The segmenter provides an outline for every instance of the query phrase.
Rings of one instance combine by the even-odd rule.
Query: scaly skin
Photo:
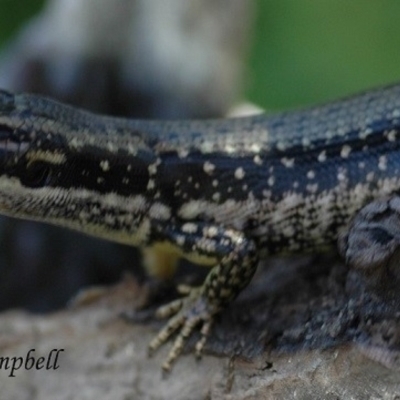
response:
[[[150,344],[150,350],[155,350],[177,332],[177,337],[163,368],[167,371],[179,355],[186,339],[198,325],[202,325],[201,338],[195,350],[200,353],[211,327],[213,317],[232,301],[251,279],[260,258],[272,253],[312,251],[331,245],[337,240],[339,230],[367,203],[382,196],[395,195],[400,189],[400,86],[392,86],[319,107],[275,115],[226,120],[157,122],[110,118],[89,113],[32,95],[16,95],[0,92],[0,213],[16,217],[43,221],[107,239],[140,247],[145,250],[147,266],[152,275],[167,277],[173,273],[177,259],[181,257],[212,268],[202,287],[190,291],[187,296],[159,309],[158,316],[170,318],[168,324]],[[347,256],[348,247],[345,243],[343,253]]]

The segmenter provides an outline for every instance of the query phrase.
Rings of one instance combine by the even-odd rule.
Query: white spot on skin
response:
[[[113,143],[111,142],[107,142],[107,148],[110,152],[114,152],[116,149]]]
[[[369,172],[366,177],[366,179],[368,182],[372,182],[374,179],[374,172]]]
[[[287,168],[292,168],[294,166],[294,162],[295,162],[294,158],[290,158],[284,157],[281,159],[281,163]]]
[[[245,176],[245,172],[243,168],[241,167],[240,167],[236,169],[234,175],[236,179],[240,180],[244,178]]]
[[[132,170],[132,166],[130,163],[127,167],[127,171],[130,172]]]
[[[231,144],[226,144],[224,148],[225,152],[229,154],[234,153],[235,151],[235,146]]]
[[[151,219],[168,220],[171,218],[171,212],[170,208],[163,204],[159,202],[155,202],[150,208],[149,211],[149,215]]]
[[[348,158],[350,154],[351,150],[351,147],[348,145],[344,145],[341,150],[340,155],[343,158]]]
[[[245,191],[249,190],[248,189],[248,185],[246,184],[245,184],[242,186],[242,190]]]
[[[278,142],[276,146],[279,151],[284,151],[286,148],[285,144],[283,143],[285,142]]]
[[[128,143],[128,151],[130,154],[135,155],[137,154],[137,150],[132,143]]]
[[[262,192],[263,196],[267,198],[271,196],[271,194],[272,194],[270,190],[265,190],[265,188]]]
[[[275,180],[274,176],[270,176],[267,181],[267,182],[269,186],[273,186],[275,182]]]
[[[205,141],[200,144],[200,151],[204,154],[208,154],[212,152],[214,148],[214,146],[213,142],[209,141]]]
[[[326,161],[327,157],[326,152],[324,149],[318,156],[318,160],[319,162],[323,162]]]
[[[89,218],[89,216],[90,216],[88,212],[82,210],[79,214],[79,218],[82,222],[86,222]]]
[[[189,234],[193,234],[197,232],[198,228],[196,224],[192,223],[186,223],[182,225],[182,232]]]
[[[392,142],[396,141],[396,137],[397,133],[395,130],[390,130],[392,131],[389,131],[387,135],[388,141]]]
[[[295,236],[296,231],[292,225],[289,225],[284,228],[283,228],[282,232],[284,236],[288,238],[291,237]]]
[[[302,139],[302,143],[303,147],[309,147],[311,142],[310,143],[310,139],[307,137],[303,137]]]
[[[316,183],[314,184],[310,184],[306,185],[306,190],[311,193],[316,193],[318,190],[318,184]]]
[[[211,227],[205,228],[203,231],[204,236],[207,237],[211,238],[215,237],[218,233],[218,229],[216,227],[212,226]]]
[[[157,163],[153,163],[148,166],[148,171],[150,175],[155,175],[157,172]]]
[[[187,157],[189,153],[189,150],[188,149],[180,148],[178,151],[178,157],[182,159]]]
[[[366,128],[365,130],[360,132],[359,134],[359,138],[363,140],[364,140],[374,131],[370,128]]]
[[[213,179],[212,184],[213,187],[217,187],[218,185],[218,180],[214,180]]]
[[[105,172],[109,171],[110,169],[109,161],[108,160],[104,160],[100,162],[100,168]]]
[[[220,193],[217,192],[213,194],[212,199],[216,202],[218,202],[220,199]]]
[[[112,214],[107,213],[104,218],[105,223],[110,226],[114,226],[115,224],[116,219],[114,215]]]
[[[104,178],[102,177],[98,177],[97,179],[97,183],[100,184],[104,182]]]
[[[215,165],[208,161],[206,161],[203,166],[203,168],[204,172],[208,174],[209,175],[210,175],[214,172],[215,168]]]
[[[250,148],[252,152],[257,153],[259,153],[261,151],[261,147],[258,143],[254,143],[250,146],[252,147]]]
[[[307,178],[310,179],[314,179],[315,177],[315,172],[312,170],[311,170],[307,172]]]
[[[259,155],[255,155],[257,156],[254,156],[253,161],[256,165],[262,165],[262,162],[263,164],[261,157]]]
[[[378,167],[381,171],[385,171],[387,168],[387,157],[384,155],[379,157]]]
[[[359,169],[364,169],[365,167],[365,162],[362,161],[361,160],[358,164]]]
[[[181,247],[183,247],[185,243],[185,237],[181,235],[178,235],[176,238],[176,243]]]
[[[83,147],[83,142],[78,140],[75,136],[70,142],[71,147],[75,148],[76,149],[81,148],[79,147]]]
[[[299,186],[299,182],[297,181],[296,180],[293,184],[293,188],[298,188]]]
[[[155,187],[155,181],[153,179],[149,179],[147,186],[147,190],[153,190]]]
[[[340,181],[341,182],[346,180],[346,176],[345,171],[342,170],[338,172],[337,177],[338,181]]]

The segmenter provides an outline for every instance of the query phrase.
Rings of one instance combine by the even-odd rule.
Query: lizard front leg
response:
[[[381,293],[383,293],[385,298],[398,304],[400,299],[400,197],[396,195],[373,201],[360,210],[350,222],[347,228],[339,234],[339,251],[349,265],[361,272],[367,278],[367,282]]]
[[[197,326],[201,325],[201,337],[196,346],[196,354],[200,355],[211,327],[214,316],[233,300],[250,281],[256,269],[258,261],[257,250],[255,243],[241,232],[216,225],[205,223],[196,223],[192,222],[179,224],[153,221],[151,229],[150,242],[150,247],[169,249],[170,251],[195,263],[212,266],[212,268],[201,287],[190,289],[186,296],[160,308],[156,311],[156,316],[160,318],[170,317],[167,324],[149,344],[149,352],[153,352],[170,339],[173,334],[178,333],[174,343],[162,367],[164,371],[169,371],[173,363],[180,355],[186,341]]]

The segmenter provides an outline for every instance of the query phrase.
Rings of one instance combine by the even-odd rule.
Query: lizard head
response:
[[[0,89],[0,175],[1,179],[15,182],[17,181],[27,188],[34,188],[46,186],[50,181],[52,167],[62,164],[65,160],[59,141],[59,137],[50,131],[46,131],[40,128],[40,120],[23,104],[19,104],[17,96]]]
[[[112,221],[126,224],[128,229],[133,230],[143,214],[141,209],[148,204],[145,196],[149,180],[149,166],[155,162],[155,156],[143,140],[138,130],[131,129],[125,121],[95,115],[42,97],[31,95],[13,95],[0,90],[0,213],[22,218],[33,219],[87,231],[104,231],[108,229],[119,230],[118,226],[111,226]],[[104,228],[106,222],[111,225]],[[102,218],[103,214],[109,218]]]

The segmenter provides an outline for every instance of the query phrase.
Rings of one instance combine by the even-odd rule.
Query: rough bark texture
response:
[[[146,293],[133,278],[128,278],[115,287],[102,290],[88,290],[81,295],[77,304],[64,311],[45,316],[37,316],[18,311],[3,313],[0,318],[0,357],[25,356],[30,349],[35,349],[36,356],[48,356],[52,349],[66,349],[59,357],[60,368],[56,370],[17,370],[14,377],[9,377],[10,370],[0,369],[0,389],[2,398],[23,400],[32,399],[192,399],[400,399],[400,313],[363,290],[356,277],[348,276],[345,268],[333,259],[321,258],[315,259],[297,258],[293,260],[273,260],[267,268],[261,268],[253,283],[216,323],[202,360],[197,363],[192,354],[183,355],[169,376],[163,377],[159,367],[168,348],[163,349],[152,358],[148,359],[146,348],[148,342],[162,322],[152,320],[147,323],[128,323],[120,314],[129,312],[142,301]],[[188,346],[188,351],[192,347],[193,339]]]

